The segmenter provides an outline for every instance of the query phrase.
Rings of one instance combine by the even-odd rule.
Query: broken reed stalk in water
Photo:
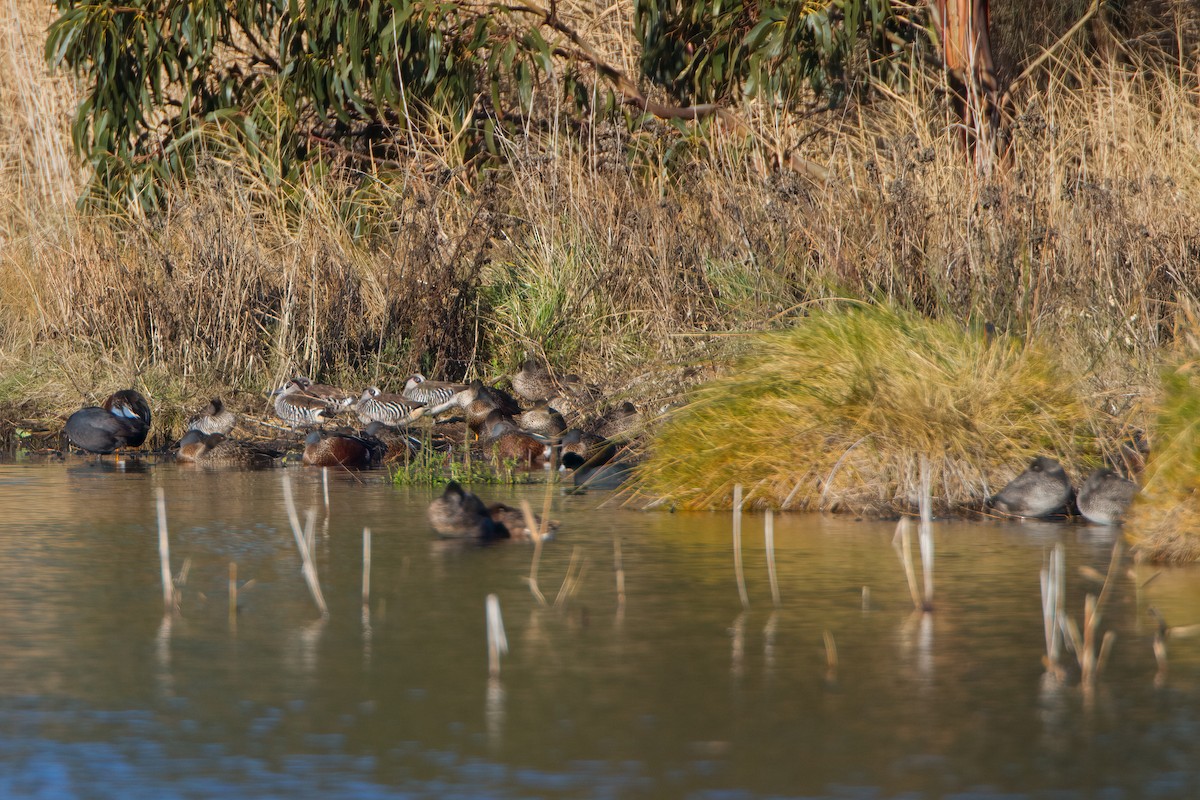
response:
[[[625,585],[625,576],[623,568],[623,562],[621,545],[619,537],[614,535],[614,568],[616,576],[616,583],[618,603],[618,612],[623,612],[626,600]]]
[[[914,607],[919,611],[923,609],[915,575],[915,569],[912,556],[910,524],[908,517],[902,517],[898,523],[893,541],[894,546],[899,538],[897,553],[903,566]]]
[[[781,600],[777,578],[774,548],[774,536],[773,511],[769,509],[765,512],[764,527],[764,535],[768,573],[773,603],[776,608],[781,607]]]
[[[836,643],[832,634],[828,629],[824,629],[823,635],[827,664],[827,668],[826,679],[831,680],[836,678],[839,663]]]
[[[1089,594],[1085,597],[1084,622],[1082,637],[1073,620],[1068,619],[1068,631],[1073,641],[1081,672],[1081,682],[1090,686],[1102,671],[1106,663],[1116,636],[1115,631],[1106,631],[1098,645],[1096,641],[1103,610],[1111,590],[1113,576],[1117,570],[1121,556],[1121,543],[1119,539],[1114,545],[1109,567],[1099,597]]]
[[[291,488],[289,477],[286,473],[282,477],[283,490],[285,505],[294,536],[302,561],[302,569],[305,580],[316,604],[323,616],[328,617],[328,609],[319,585],[317,574],[317,569],[307,542],[307,537],[300,527]],[[309,527],[311,531],[315,513],[310,511],[309,516]]]
[[[500,655],[508,653],[508,646],[497,595],[493,593],[488,595],[486,599],[486,620],[487,640],[489,659],[489,676],[493,678],[499,677],[500,671]]]
[[[1062,677],[1062,668],[1059,662],[1061,654],[1064,611],[1065,581],[1065,558],[1063,545],[1059,542],[1050,553],[1040,574],[1046,652],[1043,660],[1047,671],[1058,677]]]
[[[1057,662],[1061,650],[1054,627],[1061,631],[1061,636],[1075,654],[1080,671],[1080,682],[1086,688],[1092,687],[1105,666],[1116,637],[1113,631],[1106,631],[1102,637],[1098,636],[1102,612],[1111,591],[1112,583],[1121,558],[1121,542],[1117,541],[1114,545],[1109,567],[1099,596],[1089,593],[1085,599],[1082,631],[1071,617],[1064,612],[1065,562],[1061,544],[1056,545],[1048,567],[1042,570],[1043,602],[1043,613],[1047,642],[1047,669],[1056,676],[1063,674]]]
[[[371,531],[369,527],[364,527],[363,532],[363,567],[362,590],[362,603],[365,609],[369,604],[371,561]]]
[[[232,628],[236,626],[238,588],[237,587],[237,566],[236,562],[229,562],[228,592],[229,596],[229,621]]]
[[[1167,636],[1169,629],[1164,619],[1154,607],[1150,607],[1147,612],[1155,619],[1156,629],[1152,644],[1152,650],[1156,660],[1157,668],[1155,679],[1155,685],[1160,686],[1165,683],[1168,673],[1168,665]]]
[[[164,608],[168,611],[175,610],[175,599],[174,586],[170,570],[169,545],[165,503],[165,496],[163,487],[157,487],[156,491],[157,520],[159,537],[160,566],[163,589]]]
[[[919,497],[920,524],[919,529],[919,540],[924,587],[924,610],[932,610],[934,593],[934,543],[932,529],[932,484],[931,467],[927,456],[921,455],[920,475],[921,493]]]
[[[329,509],[329,494],[328,471],[328,467],[322,467],[322,475],[323,491],[324,507],[327,513]]]
[[[1165,682],[1168,672],[1168,640],[1176,638],[1188,638],[1200,635],[1200,624],[1177,626],[1169,626],[1164,618],[1154,607],[1150,607],[1147,612],[1155,619],[1156,629],[1152,647],[1158,668],[1155,680],[1156,686],[1160,686]]]
[[[527,580],[533,595],[543,607],[547,605],[546,599],[538,587],[538,572],[543,541],[543,537],[537,524],[530,505],[527,500],[522,499],[520,504],[525,518],[526,525],[534,539],[534,552],[531,563],[530,573]]]
[[[734,488],[733,507],[733,542],[735,571],[739,595],[743,608],[749,608],[749,600],[745,584],[742,558],[741,535],[742,489],[742,484],[736,484]]]
[[[560,608],[568,597],[576,591],[584,571],[584,564],[578,561],[579,548],[577,545],[573,550],[563,582],[557,595],[554,605],[556,609]],[[579,565],[576,570],[577,561]]]

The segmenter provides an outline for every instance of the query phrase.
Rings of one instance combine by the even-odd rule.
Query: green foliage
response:
[[[495,463],[464,453],[436,451],[427,440],[416,455],[404,462],[394,465],[391,474],[393,484],[399,486],[441,486],[453,481],[466,485],[477,484],[510,485],[533,483],[541,474],[519,469],[514,461],[503,461]]]
[[[1129,536],[1142,556],[1154,561],[1185,563],[1200,560],[1200,440],[1200,330],[1190,308],[1185,308],[1192,327],[1183,337],[1183,342],[1172,363],[1162,373],[1161,393],[1154,426],[1151,457],[1141,478],[1142,487],[1127,521]]]
[[[45,55],[52,65],[69,67],[87,86],[72,131],[77,149],[88,158],[95,172],[94,190],[118,203],[156,210],[163,201],[162,187],[169,178],[189,174],[200,154],[236,143],[242,151],[261,153],[263,174],[291,181],[300,163],[329,156],[365,163],[390,158],[413,128],[426,133],[430,124],[440,125],[461,159],[477,137],[460,137],[465,129],[481,133],[521,105],[527,108],[539,77],[552,69],[550,47],[537,30],[538,17],[507,12],[501,5],[470,5],[432,0],[205,0],[55,0],[61,15],[49,28]],[[480,115],[480,96],[491,100]]]
[[[1071,469],[1095,459],[1086,413],[1073,385],[1041,347],[1013,340],[990,341],[951,322],[940,322],[889,307],[868,307],[815,313],[790,331],[753,337],[748,356],[731,375],[706,385],[658,430],[640,474],[646,491],[688,508],[729,507],[734,484],[744,484],[747,504],[802,509],[841,509],[862,512],[891,512],[914,508],[920,458],[928,458],[933,468],[935,503],[942,511],[981,501],[988,491],[1024,468],[1032,455],[1055,454]]]
[[[635,0],[635,29],[643,48],[641,64],[644,73],[683,100],[691,102],[737,101],[744,95],[786,104],[795,103],[807,90],[835,101],[873,72],[890,83],[899,78],[912,29],[898,21],[888,0],[835,0],[831,2],[775,0]]]

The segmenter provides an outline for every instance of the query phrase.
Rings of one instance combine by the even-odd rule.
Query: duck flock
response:
[[[296,375],[272,394],[271,411],[290,431],[304,433],[302,460],[305,465],[361,469],[413,458],[424,448],[446,450],[466,448],[484,459],[528,469],[559,467],[572,470],[574,484],[608,488],[619,486],[631,467],[630,445],[643,428],[640,413],[628,401],[605,409],[602,392],[573,375],[556,378],[542,360],[530,357],[511,378],[512,393],[476,380],[467,384],[430,380],[419,374],[410,375],[400,393],[388,393],[374,385],[357,394]],[[298,438],[277,438],[267,443],[232,437],[240,418],[217,397],[188,421],[188,430],[173,449],[176,461],[208,467],[266,468],[279,463]],[[82,408],[69,417],[63,432],[74,447],[103,456],[143,446],[151,427],[151,410],[145,398],[134,389],[113,392],[100,406]],[[521,512],[498,504],[488,506],[454,482],[430,508],[430,523],[443,536],[489,539],[529,536],[530,532]]]
[[[619,486],[631,469],[631,445],[644,427],[638,408],[628,402],[604,408],[602,392],[573,375],[555,377],[542,360],[530,356],[510,379],[512,393],[476,380],[464,384],[431,380],[413,373],[398,394],[371,385],[359,395],[297,375],[271,394],[273,414],[293,431],[306,431],[302,458],[304,465],[361,469],[414,457],[424,448],[444,449],[465,448],[482,458],[530,469],[558,466],[572,470],[575,484],[610,488]],[[1097,524],[1119,524],[1138,489],[1134,483],[1105,468],[1093,471],[1076,493],[1063,467],[1054,458],[1042,456],[985,503],[988,510],[1010,517],[1041,518],[1077,514]],[[188,429],[175,448],[176,461],[214,467],[268,467],[279,462],[289,446],[288,439],[266,443],[231,438],[240,417],[216,398],[189,420]],[[151,410],[144,397],[134,389],[112,393],[101,406],[83,408],[69,417],[64,431],[73,445],[90,453],[107,454],[142,446],[151,426]],[[485,539],[527,536],[530,532],[520,512],[501,505],[488,506],[455,483],[430,507],[430,521],[441,535]]]

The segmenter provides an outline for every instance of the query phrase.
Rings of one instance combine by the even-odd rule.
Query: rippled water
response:
[[[325,797],[1066,798],[1200,798],[1200,638],[1171,642],[1169,675],[1156,683],[1150,605],[1174,624],[1200,622],[1200,572],[1169,570],[1139,590],[1154,570],[1123,566],[1105,621],[1118,635],[1109,666],[1093,692],[1045,680],[1038,576],[1045,550],[1061,540],[1067,548],[1069,608],[1078,619],[1089,583],[1075,568],[1106,569],[1114,534],[1106,529],[1054,524],[937,523],[936,612],[917,620],[891,540],[895,524],[816,516],[780,516],[775,529],[782,608],[772,610],[760,516],[745,519],[745,556],[750,608],[743,613],[734,578],[728,515],[645,513],[602,506],[605,494],[553,498],[561,535],[543,551],[539,583],[551,607],[540,607],[527,587],[532,547],[514,542],[487,548],[449,548],[436,541],[423,516],[431,490],[393,488],[381,473],[331,474],[327,525],[319,471],[205,472],[168,464],[123,473],[73,459],[64,464],[12,464],[0,467],[0,797],[97,798]],[[291,481],[300,509],[317,508],[317,562],[330,616],[322,621],[304,583],[282,499],[282,480]],[[161,485],[167,498],[173,570],[190,561],[180,614],[163,618],[153,490]],[[483,601],[490,592],[500,597],[510,648],[499,680],[488,680]],[[544,488],[486,487],[487,500],[543,502]],[[373,529],[369,616],[361,604],[364,525]],[[552,608],[573,554],[584,571],[577,591]],[[229,564],[237,564],[240,612],[230,617]],[[626,601],[619,604],[613,556],[620,543]],[[824,631],[837,643],[838,669],[827,672]]]

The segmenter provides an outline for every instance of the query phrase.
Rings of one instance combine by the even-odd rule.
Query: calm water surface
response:
[[[1067,547],[1069,608],[1078,619],[1089,584],[1076,567],[1106,568],[1114,533],[1080,525],[936,523],[937,612],[914,621],[902,570],[891,545],[894,524],[815,516],[776,518],[776,541],[782,608],[772,611],[760,517],[747,517],[745,559],[751,607],[743,613],[734,578],[728,515],[648,513],[600,507],[606,495],[553,498],[561,535],[544,549],[539,581],[551,607],[540,606],[527,587],[532,547],[448,548],[436,541],[423,516],[431,490],[392,488],[381,473],[331,475],[327,519],[319,472],[298,468],[263,472],[203,472],[168,464],[123,473],[77,459],[64,464],[0,465],[0,797],[7,798],[350,798],[603,797],[774,798],[1200,798],[1200,639],[1172,641],[1170,675],[1156,683],[1148,607],[1155,606],[1173,625],[1200,622],[1200,572],[1172,569],[1138,590],[1154,573],[1146,567],[1119,579],[1105,621],[1118,635],[1111,662],[1093,693],[1044,680],[1038,574],[1046,550],[1060,540]],[[301,510],[317,508],[317,562],[330,616],[322,621],[307,590],[283,504],[282,480],[290,480]],[[166,493],[173,569],[189,566],[180,614],[163,618],[153,491]],[[510,647],[499,680],[488,681],[483,601],[490,592],[499,595]],[[544,488],[486,487],[486,499],[543,502]],[[374,531],[369,614],[362,603],[363,526]],[[583,570],[578,589],[552,607],[573,555]],[[237,564],[240,611],[230,618],[229,564]],[[627,596],[620,604],[613,564],[619,542]],[[838,669],[827,674],[824,631],[837,642]]]

